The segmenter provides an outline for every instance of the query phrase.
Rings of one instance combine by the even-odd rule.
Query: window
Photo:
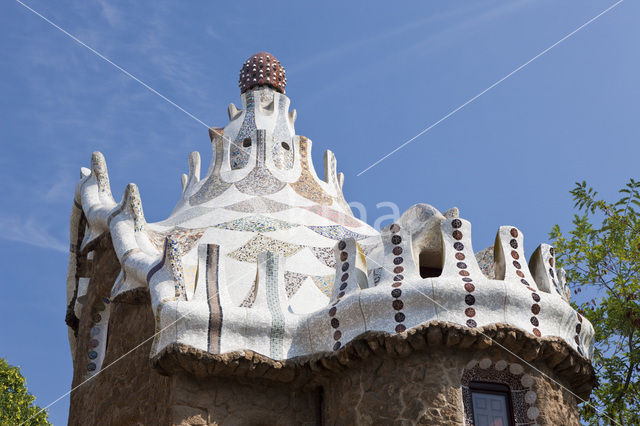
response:
[[[510,391],[507,385],[493,383],[471,382],[468,387],[471,393],[473,423],[476,426],[513,426],[513,421],[512,406],[510,398]]]

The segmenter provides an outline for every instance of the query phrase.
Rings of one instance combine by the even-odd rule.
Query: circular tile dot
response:
[[[402,254],[403,250],[402,247],[398,246],[393,248],[392,253],[397,256],[398,255]]]
[[[341,347],[341,343],[340,342],[336,342],[333,347],[334,352],[335,351],[337,350]]]
[[[339,320],[336,318],[332,318],[331,321],[331,326],[334,328],[338,328],[340,324]]]
[[[397,257],[393,259],[393,263],[396,265],[398,265],[402,263],[403,262],[403,258],[401,257]]]
[[[338,295],[337,297],[340,298],[342,298],[345,294],[344,290],[343,292],[342,290]]]
[[[101,311],[105,310],[106,307],[104,303],[100,302],[97,302],[93,307],[94,310],[97,311]]]
[[[334,340],[340,340],[340,339],[342,336],[342,334],[340,330],[336,330],[333,335]]]
[[[404,313],[400,312],[399,312],[394,315],[395,322],[403,322],[405,319],[406,318]]]
[[[99,345],[99,341],[96,339],[91,339],[89,342],[89,347],[94,348],[98,346]]]
[[[524,278],[525,275],[524,274],[521,270],[517,270],[516,273],[519,277]]]
[[[96,359],[98,355],[99,354],[95,351],[90,351],[88,354],[88,358],[92,360]]]
[[[521,269],[521,265],[518,261],[514,260],[513,263],[514,267],[518,269]]]
[[[402,301],[398,299],[397,299],[392,302],[392,305],[394,309],[399,311],[402,309],[404,305]]]
[[[402,241],[402,240],[401,236],[397,235],[393,235],[391,239],[392,244],[397,245],[401,243]]]
[[[519,255],[517,251],[513,250],[512,249],[511,254],[512,258],[517,260],[518,258],[519,260]]]
[[[102,301],[106,304],[110,304],[111,303],[110,299],[106,297],[102,297]]]
[[[452,227],[455,228],[459,228],[463,225],[462,224],[461,220],[457,219],[454,219],[451,223]]]
[[[536,304],[533,304],[531,308],[532,313],[535,315],[539,314],[540,310],[540,305]]]
[[[577,334],[579,334],[581,331],[581,325],[582,324],[578,323],[575,328]]]
[[[539,321],[537,317],[534,316],[530,318],[530,320],[531,324],[537,327],[539,326]]]
[[[474,317],[476,313],[474,308],[473,308],[470,307],[465,309],[465,315],[469,317]]]
[[[400,274],[396,275],[395,275],[393,279],[395,281],[402,281],[404,278],[404,276]]]
[[[487,358],[482,358],[479,363],[479,367],[482,369],[488,369],[492,364],[492,363],[491,359]]]
[[[477,364],[478,366],[478,361],[474,359],[472,359],[467,363],[465,368],[469,370],[474,368]]]
[[[341,290],[345,290],[348,284],[346,283],[342,283],[339,288]]]
[[[397,288],[401,286],[403,284],[400,282],[394,282],[392,285],[393,288]]]
[[[461,269],[466,269],[467,267],[466,263],[462,262],[457,262],[456,266]]]
[[[465,285],[464,283],[464,287],[467,292],[473,292],[475,290],[475,286],[474,285],[470,283],[466,283]]]
[[[574,336],[574,339],[575,343],[579,345],[579,338],[578,336]]]
[[[395,329],[397,333],[401,333],[405,331],[407,327],[402,324],[398,324],[395,328]]]
[[[459,275],[464,276],[469,276],[470,274],[469,272],[465,270],[461,270],[460,272],[459,270]]]
[[[394,223],[390,227],[390,232],[395,233],[396,233],[400,230],[400,226],[399,225]]]
[[[536,293],[532,293],[531,295],[533,300],[536,302],[539,302],[541,300],[540,296]]]
[[[466,322],[467,326],[472,328],[477,326],[477,325],[476,321],[472,319],[468,319]]]
[[[465,259],[465,255],[462,253],[456,253],[455,256],[456,259],[459,260],[463,260]]]
[[[518,230],[516,228],[512,228],[510,231],[510,235],[514,238],[517,238],[518,236]]]
[[[503,360],[500,360],[496,362],[494,367],[496,371],[501,371],[507,368],[508,364],[507,362]]]
[[[579,354],[584,357],[584,354],[582,349],[579,346],[576,348]]]
[[[347,280],[349,278],[349,274],[348,273],[344,273],[341,277],[341,281],[343,281],[343,282]]]
[[[582,317],[578,312],[577,314],[577,318],[579,322],[582,322]]]
[[[529,286],[529,284],[527,280],[523,279],[521,279],[521,283],[526,286]]]
[[[341,270],[344,272],[348,269],[350,265],[348,264],[350,263],[346,262],[342,264]]]
[[[533,328],[533,334],[537,337],[541,337],[541,333],[539,329],[537,328]]]
[[[343,262],[347,260],[348,258],[348,253],[344,252],[341,252],[340,255],[340,260]]]
[[[404,270],[405,269],[401,266],[396,266],[393,270],[394,273],[398,274],[403,272]]]
[[[527,391],[525,394],[524,399],[526,403],[531,404],[535,403],[535,402],[537,399],[537,394],[533,391]]]
[[[532,386],[534,383],[534,379],[528,374],[524,374],[521,378],[521,383],[524,387],[528,388]]]
[[[95,314],[93,317],[93,322],[96,323],[100,322],[102,319],[101,315],[99,314]]]
[[[93,327],[90,331],[90,335],[93,336],[94,336],[100,333],[100,328],[98,327]]]
[[[471,282],[473,281],[472,278],[466,277],[461,279],[463,280],[461,281],[466,282]]]
[[[465,302],[466,304],[471,306],[472,305],[475,303],[475,298],[473,295],[467,294],[465,297]]]
[[[509,245],[510,243],[510,245],[513,249],[517,249],[518,248],[518,244],[516,240],[515,239],[511,239]]]
[[[554,265],[554,258],[549,258],[549,263],[552,268]]]
[[[329,313],[328,311],[329,316],[333,317],[336,313],[337,312],[337,308],[336,307],[332,307],[329,311]]]
[[[549,268],[549,274],[553,279],[555,276],[554,272],[552,268]]]
[[[463,244],[459,242],[455,242],[454,244],[454,248],[459,251],[462,251],[464,249],[464,245]]]
[[[397,298],[399,298],[402,294],[402,290],[398,288],[397,288],[391,291],[391,293],[392,297]]]
[[[522,374],[524,371],[523,367],[520,364],[514,363],[509,366],[509,372],[510,370],[511,374],[518,375]]]
[[[453,238],[457,240],[459,240],[463,238],[463,235],[461,231],[457,230],[455,230],[452,234]]]
[[[338,249],[340,250],[344,250],[346,247],[346,242],[341,240],[338,244]]]
[[[92,362],[91,362],[87,364],[87,370],[90,371],[95,371],[96,369],[96,364]]]
[[[534,292],[537,290],[529,286],[526,288],[532,292]]]
[[[551,255],[552,256],[556,255],[555,254],[555,251],[553,247],[552,246],[549,250],[549,252]]]
[[[528,418],[533,420],[537,418],[539,415],[539,409],[536,407],[531,407],[527,409],[527,416]]]

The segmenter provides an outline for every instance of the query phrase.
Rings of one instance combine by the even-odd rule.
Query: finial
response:
[[[265,52],[260,52],[253,55],[244,63],[239,75],[239,85],[242,94],[255,87],[262,86],[267,86],[272,88],[283,94],[285,93],[286,79],[285,70],[277,59],[269,53]]]

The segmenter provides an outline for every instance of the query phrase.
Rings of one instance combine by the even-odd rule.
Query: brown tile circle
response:
[[[397,288],[401,286],[403,284],[400,282],[394,282],[392,285],[393,288]]]
[[[338,249],[340,250],[344,250],[346,247],[346,242],[342,240],[338,243]]]
[[[403,272],[404,270],[405,269],[401,266],[396,266],[393,270],[394,273],[399,274]]]
[[[574,336],[574,339],[575,343],[579,345],[579,338],[578,336]]]
[[[340,330],[336,330],[333,335],[334,340],[340,340],[340,339],[342,336],[342,334]]]
[[[457,230],[455,230],[452,234],[453,238],[457,240],[459,240],[463,238],[463,235],[461,231]]]
[[[397,298],[399,298],[402,294],[402,290],[398,288],[397,288],[391,291],[391,293],[392,297]]]
[[[404,305],[402,301],[398,299],[397,299],[392,302],[392,307],[393,305],[394,310],[400,311],[403,307]]]
[[[329,310],[329,316],[333,317],[336,313],[337,312],[337,308],[335,306],[333,307]]]
[[[403,250],[402,247],[398,246],[393,248],[392,253],[397,256],[398,255],[402,254]]]
[[[459,251],[461,251],[465,248],[464,247],[463,243],[459,242],[455,242],[454,244],[454,248]]]
[[[576,323],[576,327],[575,329],[577,334],[579,334],[581,331],[581,325],[579,322],[577,325]]]
[[[403,262],[403,258],[401,257],[396,257],[393,259],[393,263],[396,265],[398,265],[402,263]]]
[[[465,255],[462,253],[456,253],[455,256],[456,259],[461,261],[465,259]]]
[[[517,251],[516,250],[512,250],[511,253],[512,258],[517,260],[518,258],[519,260],[519,255]]]
[[[539,325],[539,321],[537,317],[534,316],[530,318],[530,323],[536,327],[540,326]]]
[[[402,322],[404,321],[406,317],[404,313],[400,312],[399,312],[394,315],[395,322]]]
[[[393,235],[391,239],[392,244],[397,245],[401,243],[402,241],[402,240],[401,236],[397,235]]]
[[[331,324],[332,328],[338,328],[340,324],[339,320],[335,317],[331,319]]]
[[[465,309],[465,315],[469,317],[474,317],[476,313],[474,308],[473,308],[470,307]]]
[[[394,223],[390,227],[390,232],[395,234],[396,233],[400,230],[400,226],[399,225]]]
[[[533,334],[537,337],[541,337],[541,333],[539,329],[535,328],[533,330]]]
[[[475,286],[473,284],[469,283],[465,283],[464,286],[464,287],[467,292],[473,292],[475,290]]]
[[[395,328],[395,329],[397,333],[401,333],[405,331],[407,327],[402,324],[398,324]]]
[[[100,322],[102,318],[100,314],[95,314],[93,317],[93,322],[96,323]]]
[[[96,339],[91,339],[89,342],[89,347],[94,348],[98,346],[99,345],[99,341]]]
[[[552,268],[554,265],[554,258],[552,257],[550,258],[549,259],[549,263]]]
[[[577,318],[580,323],[582,322],[582,318],[581,314],[577,313]]]
[[[537,304],[533,304],[531,308],[532,313],[535,315],[539,314],[540,310],[540,305],[536,303]]]
[[[516,228],[512,228],[510,231],[510,233],[513,238],[517,238],[518,236],[518,230]]]
[[[513,249],[517,249],[518,248],[518,244],[516,240],[515,239],[511,239],[510,241],[510,245]]]
[[[516,273],[519,277],[524,278],[524,276],[525,276],[523,272],[519,270],[517,270]]]
[[[343,292],[342,290],[338,295],[337,297],[340,298],[342,298],[345,294],[344,290]]]
[[[341,281],[343,281],[343,282],[347,280],[349,278],[349,274],[348,273],[344,273],[341,277]]]
[[[334,352],[335,351],[338,350],[341,346],[341,344],[339,341],[335,343],[333,347]]]
[[[460,272],[459,270],[459,275],[464,276],[469,276],[470,274],[469,272],[465,270],[461,270]]]
[[[459,228],[463,225],[462,224],[461,220],[457,219],[454,219],[451,223],[452,227],[455,228]]]
[[[346,252],[341,252],[340,255],[340,260],[343,262],[347,260],[348,258],[348,253]]]

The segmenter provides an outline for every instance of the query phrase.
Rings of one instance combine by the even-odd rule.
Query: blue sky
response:
[[[456,205],[474,226],[474,250],[490,246],[499,225],[517,225],[524,233],[529,254],[542,241],[555,222],[566,228],[574,211],[568,192],[576,180],[586,180],[609,198],[631,177],[638,178],[639,139],[638,114],[640,59],[635,42],[640,39],[639,2],[626,1],[376,167],[358,177],[357,173],[614,3],[588,0],[455,1],[403,2],[399,9],[386,2],[268,2],[166,2],[48,1],[33,0],[26,3],[210,125],[224,126],[228,102],[240,104],[237,76],[244,59],[262,49],[273,53],[288,70],[287,93],[298,112],[297,133],[312,138],[316,167],[320,170],[324,149],[332,149],[345,176],[345,197],[366,205],[370,223],[390,209],[376,209],[377,202],[394,201],[402,211],[420,201],[444,210]],[[187,170],[187,153],[199,149],[206,164],[211,156],[206,128],[111,66],[15,2],[6,0],[0,7],[0,81],[3,153],[0,159],[0,231],[2,268],[0,308],[0,356],[21,367],[39,404],[44,406],[69,389],[72,373],[64,321],[69,212],[80,167],[89,165],[91,152],[98,149],[106,155],[114,196],[119,199],[128,181],[139,185],[147,220],[165,219],[180,195],[180,174]],[[66,424],[69,399],[65,398],[49,410],[53,424]]]

